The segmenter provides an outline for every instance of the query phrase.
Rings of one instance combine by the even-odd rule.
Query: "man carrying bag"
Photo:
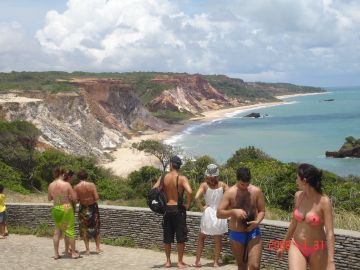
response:
[[[166,200],[166,206],[162,224],[163,228],[164,244],[166,259],[165,267],[170,267],[171,265],[170,255],[171,251],[171,243],[174,243],[174,237],[176,234],[178,256],[179,260],[177,266],[179,268],[183,268],[187,266],[183,261],[183,257],[185,246],[187,239],[186,212],[189,209],[192,197],[192,190],[187,177],[178,174],[182,163],[181,160],[178,156],[173,156],[170,160],[170,172],[159,178],[153,188],[157,188],[162,186],[162,189],[165,194]],[[187,194],[187,199],[185,205],[183,202],[183,196],[185,191]]]

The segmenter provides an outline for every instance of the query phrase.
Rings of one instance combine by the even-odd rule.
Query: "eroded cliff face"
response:
[[[158,131],[168,128],[167,124],[151,115],[148,111],[133,94],[130,86],[123,84],[119,81],[111,80],[82,80],[71,81],[79,86],[79,90],[75,92],[53,94],[41,92],[19,92],[0,95],[0,116],[7,120],[26,120],[35,124],[43,134],[40,140],[60,150],[79,155],[87,155],[91,154],[99,158],[104,158],[104,153],[108,150],[119,146],[130,136],[139,130],[150,129]]]
[[[237,99],[231,98],[226,95],[219,92],[218,90],[211,86],[209,82],[205,80],[200,76],[195,75],[193,76],[184,76],[182,77],[178,76],[174,77],[168,76],[157,76],[152,82],[171,84],[173,86],[169,89],[164,91],[161,95],[154,99],[149,104],[149,108],[154,111],[164,109],[173,111],[188,112],[195,114],[208,110],[219,109],[226,106],[236,106],[241,104]]]

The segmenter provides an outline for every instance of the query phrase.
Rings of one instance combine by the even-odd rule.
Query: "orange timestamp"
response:
[[[268,250],[275,250],[282,249],[289,250],[292,240],[280,240],[270,239],[268,243]],[[302,244],[304,248],[309,247],[313,248],[317,250],[322,250],[325,248],[325,244],[324,240],[316,240],[312,241],[313,243],[313,245],[309,246],[306,240],[305,240],[300,244]]]

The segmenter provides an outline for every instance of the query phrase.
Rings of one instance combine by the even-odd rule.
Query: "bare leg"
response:
[[[53,241],[54,249],[55,254],[54,259],[56,259],[60,258],[59,253],[59,244],[61,235],[61,231],[60,230],[55,228],[54,231]]]
[[[71,257],[74,259],[78,258],[81,256],[76,252],[75,245],[75,238],[71,238],[65,237],[68,238],[69,244],[70,242],[71,250]]]
[[[215,246],[214,267],[219,267],[219,261],[222,245],[222,235],[216,235],[214,236]]]
[[[68,256],[69,256],[71,252],[70,253],[69,246],[70,245],[68,237],[66,237],[64,238],[65,250],[65,255]]]
[[[4,227],[5,225],[4,232],[5,236],[8,236],[8,229],[6,223],[5,223]]]
[[[320,250],[319,250],[311,254],[309,258],[310,270],[325,270],[327,267],[327,249],[325,248]]]
[[[297,247],[292,243],[291,244],[288,252],[289,270],[306,270],[307,268],[307,264],[306,259]]]
[[[235,258],[238,266],[238,270],[247,270],[247,266],[243,261],[244,245],[243,245],[238,242],[234,240],[230,240],[231,247],[233,255]]]
[[[203,250],[205,238],[206,238],[206,235],[200,232],[198,236],[197,246],[196,259],[194,266],[197,267],[201,267],[201,265],[200,261]]]
[[[0,223],[0,239],[4,239],[5,237],[5,227],[4,223]]]
[[[178,260],[178,262],[177,267],[180,268],[185,268],[189,266],[187,264],[183,262],[183,258],[185,247],[185,243],[177,243]]]
[[[164,247],[166,256],[166,260],[165,267],[171,267],[171,262],[170,258],[171,250],[171,244],[164,244]]]
[[[99,255],[100,254],[104,251],[100,249],[100,234],[98,234],[95,238],[96,247],[96,251]]]
[[[248,264],[248,270],[260,270],[261,254],[262,244],[262,240],[260,236],[257,237],[253,239],[248,242],[248,261],[247,266]]]
[[[89,239],[87,235],[84,235],[83,238],[86,250],[85,253],[86,255],[90,255],[89,240]]]

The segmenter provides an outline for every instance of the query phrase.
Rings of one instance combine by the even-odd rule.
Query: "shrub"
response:
[[[144,167],[143,167],[139,170],[132,172],[128,177],[128,182],[130,186],[130,187],[134,192],[135,193],[137,198],[143,197],[142,198],[146,197],[148,192],[161,175],[162,171],[158,169],[151,166],[146,166]]]

